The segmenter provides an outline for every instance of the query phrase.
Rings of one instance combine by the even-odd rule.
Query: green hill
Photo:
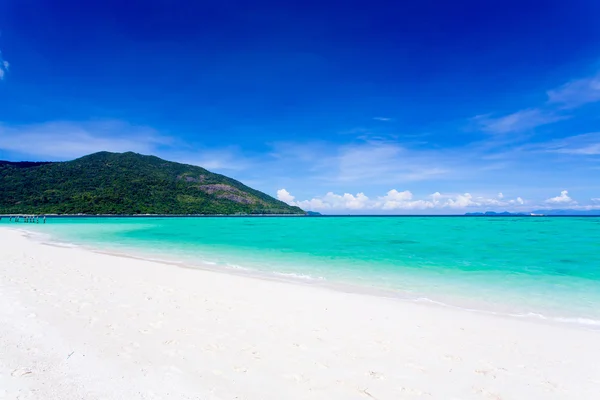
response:
[[[261,192],[248,187],[237,181],[222,175],[212,173],[201,167],[166,161],[154,156],[147,156],[134,153],[118,153],[100,152],[67,162],[37,163],[26,162],[20,163],[0,161],[0,213],[73,214],[232,214],[240,213],[255,214],[305,214],[299,207],[292,207]]]

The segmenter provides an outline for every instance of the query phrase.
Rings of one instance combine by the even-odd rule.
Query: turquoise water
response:
[[[456,306],[519,315],[535,316],[600,325],[600,218],[494,217],[325,217],[321,218],[275,217],[205,217],[201,218],[65,218],[49,219],[46,225],[18,224],[19,227],[49,234],[56,240],[108,250],[182,262],[190,266],[204,266],[231,271],[245,271],[304,282],[367,289],[412,300],[428,300]]]

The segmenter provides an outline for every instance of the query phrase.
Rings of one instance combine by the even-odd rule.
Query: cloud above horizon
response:
[[[553,197],[546,200],[546,203],[553,204],[564,205],[571,204],[575,205],[578,203],[572,199],[568,194],[568,190],[562,190],[559,196]]]
[[[451,149],[430,146],[427,142],[402,141],[393,139],[349,138],[348,142],[338,143],[324,141],[267,143],[262,152],[251,152],[238,145],[212,146],[185,142],[150,127],[117,120],[95,120],[91,121],[63,121],[21,125],[0,123],[0,158],[9,156],[13,160],[68,160],[98,151],[133,152],[155,155],[173,161],[196,165],[231,176],[251,186],[308,210],[323,210],[336,212],[371,213],[424,212],[428,211],[458,212],[462,210],[521,210],[526,203],[529,209],[546,208],[554,204],[585,206],[560,200],[565,197],[543,195],[545,189],[536,189],[529,184],[519,185],[507,170],[525,179],[529,174],[536,177],[545,176],[558,180],[561,170],[549,171],[540,160],[547,160],[546,164],[560,158],[563,163],[572,160],[592,168],[599,151],[600,133],[588,133],[533,144],[517,145],[495,136]],[[569,173],[558,187],[572,184],[574,173]],[[590,187],[587,198],[596,198],[599,190]],[[410,187],[411,191],[393,189],[389,187]],[[366,193],[385,193],[374,197]],[[469,190],[455,190],[461,187]]]
[[[464,210],[475,207],[518,207],[527,203],[520,196],[513,199],[505,199],[501,192],[496,197],[474,196],[470,193],[458,194],[444,194],[437,192],[417,200],[410,190],[399,191],[395,189],[390,190],[384,195],[373,198],[370,198],[361,192],[354,195],[349,193],[339,194],[329,192],[320,197],[299,201],[286,189],[278,189],[276,198],[289,204],[309,211],[346,212],[366,211],[375,212],[385,212],[438,210],[449,210],[452,214],[458,210]]]
[[[600,210],[600,198],[590,198],[590,204],[581,204],[569,196],[568,190],[563,190],[558,196],[552,197],[540,202],[528,201],[520,196],[508,199],[501,192],[495,196],[475,195],[468,193],[459,194],[438,192],[418,198],[409,190],[400,191],[393,189],[381,196],[371,198],[361,192],[354,194],[347,193],[339,194],[328,192],[324,195],[305,200],[297,200],[287,189],[278,189],[276,198],[290,205],[297,206],[308,211],[317,211],[329,214],[458,214],[473,211],[495,211],[528,212],[561,208],[576,210]]]

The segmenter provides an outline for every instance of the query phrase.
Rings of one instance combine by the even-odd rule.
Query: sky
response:
[[[0,160],[68,160],[98,151],[132,151],[196,165],[221,173],[301,208],[331,214],[457,214],[474,211],[528,211],[542,209],[600,209],[600,2],[594,0],[553,1],[514,0],[412,1],[305,1],[93,0],[0,0]]]

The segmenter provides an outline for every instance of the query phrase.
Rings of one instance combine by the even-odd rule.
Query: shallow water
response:
[[[434,301],[456,306],[517,315],[544,317],[600,326],[600,218],[578,217],[551,218],[545,217],[356,217],[202,217],[193,218],[49,218],[47,224],[12,224],[12,226],[49,234],[55,240],[112,251],[182,262],[189,266],[206,265],[229,270],[251,271],[308,282],[328,282],[396,293],[406,298]]]

